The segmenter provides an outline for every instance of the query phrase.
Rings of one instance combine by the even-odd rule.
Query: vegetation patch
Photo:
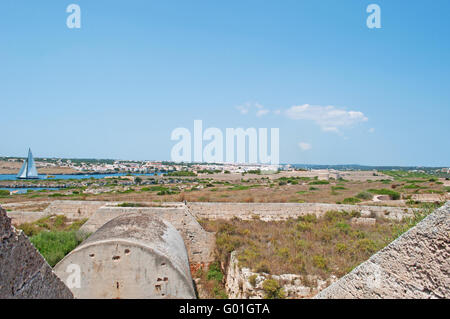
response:
[[[283,299],[285,298],[285,294],[279,283],[275,280],[271,278],[264,280],[262,287],[266,295],[265,298],[268,299]]]
[[[373,198],[373,194],[372,194],[368,192],[360,192],[362,193],[358,193],[355,197],[362,200],[371,200]]]
[[[10,195],[10,191],[6,190],[0,190],[0,197],[9,197]]]
[[[388,195],[392,200],[396,200],[400,199],[401,195],[397,192],[392,190],[386,189],[370,189],[366,191],[368,192],[379,195]]]
[[[77,231],[87,220],[87,218],[85,219],[74,221],[70,221],[66,216],[62,215],[52,215],[40,219],[34,222],[30,223],[23,223],[16,228],[23,230],[25,234],[29,237],[31,237],[45,231],[50,231],[57,232],[61,231],[66,232]]]
[[[265,222],[258,219],[248,220],[241,220],[237,218],[230,220],[199,220],[205,229],[216,233],[216,261],[220,264],[224,265],[228,264],[230,253],[237,250],[237,257],[240,267],[247,267],[258,273],[266,273],[270,275],[293,274],[318,276],[325,280],[332,275],[341,277],[410,228],[416,224],[432,211],[436,206],[429,205],[423,207],[414,217],[401,221],[378,218],[375,226],[352,224],[351,219],[359,216],[359,212],[348,212],[331,211],[319,218],[314,215],[308,215],[285,221],[275,221]],[[209,278],[216,277],[217,274],[213,272]]]
[[[353,197],[349,197],[351,198],[346,198],[341,202],[344,204],[355,204],[361,202],[361,200],[357,198]]]
[[[42,232],[36,235],[31,237],[30,240],[36,248],[40,252],[52,268],[67,254],[79,245],[82,241],[82,239],[78,237],[75,231],[71,231],[67,232],[63,231],[59,232],[50,231],[48,232]]]
[[[325,185],[329,184],[329,181],[323,180],[315,180],[317,181],[312,181],[308,183],[311,185]]]
[[[197,174],[191,171],[176,171],[172,172],[169,172],[165,175],[170,176],[177,176],[179,177],[184,176],[182,177],[191,176],[197,176]]]
[[[208,295],[204,297],[210,298],[221,299],[227,299],[228,297],[225,291],[224,280],[224,275],[222,271],[218,262],[215,262],[211,264],[206,272],[200,267],[194,276],[200,280],[204,289],[201,289]]]
[[[68,220],[66,216],[62,215],[52,215],[41,219],[40,219],[32,223],[25,223],[18,226],[30,239],[32,243],[38,250],[52,267],[63,258],[67,254],[80,244],[84,238],[80,237],[76,232],[87,220],[72,221]]]
[[[123,202],[125,203],[121,203],[116,206],[120,207],[144,207],[147,205],[140,203],[135,203]]]

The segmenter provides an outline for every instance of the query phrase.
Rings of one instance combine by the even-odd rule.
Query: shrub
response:
[[[302,221],[301,221],[297,223],[296,228],[297,230],[301,232],[310,231],[312,229],[312,225],[310,223]]]
[[[313,258],[313,262],[314,266],[318,268],[323,270],[327,270],[328,267],[326,258],[320,255],[314,255]]]
[[[245,265],[252,264],[259,256],[260,255],[258,251],[253,246],[243,250],[239,255],[238,258],[239,262],[244,264]]]
[[[343,217],[345,213],[344,212],[334,211],[327,211],[325,214],[324,218],[328,221],[335,221],[339,220]]]
[[[336,246],[336,250],[337,250],[339,254],[345,253],[348,249],[347,245],[344,243],[337,243]]]
[[[283,248],[279,248],[277,251],[277,255],[281,257],[282,259],[287,260],[289,259],[290,253],[288,248],[284,247]]]
[[[361,202],[361,200],[357,198],[353,197],[349,197],[351,198],[345,198],[343,201],[344,204],[353,204]]]
[[[340,230],[340,232],[345,233],[343,234],[348,234],[351,229],[350,225],[344,222],[338,222],[335,226],[336,228]]]
[[[375,242],[374,241],[367,238],[363,238],[363,239],[358,240],[356,244],[357,248],[364,252],[369,254],[373,254],[376,250],[377,252],[377,246]]]
[[[256,286],[256,282],[257,276],[255,273],[253,276],[252,274],[249,278],[249,283],[254,287]]]
[[[317,180],[315,181],[309,182],[309,185],[324,185],[329,184],[329,181],[325,180]]]
[[[217,284],[215,284],[213,290],[214,296],[218,299],[228,299],[228,297],[224,289],[224,288]]]
[[[317,218],[315,214],[306,214],[308,215],[300,216],[298,217],[298,221],[302,221],[310,223],[315,223],[317,222]]]
[[[370,189],[367,191],[374,194],[383,195],[388,195],[392,200],[396,200],[400,199],[400,193],[387,189]]]
[[[35,224],[29,223],[24,223],[18,226],[19,230],[20,229],[29,237],[36,235],[40,232],[40,229]]]
[[[77,237],[75,230],[70,232],[42,232],[36,235],[31,237],[30,240],[33,244],[44,257],[51,267],[55,266],[65,255],[71,251],[80,244],[82,240]]]
[[[224,276],[219,266],[219,263],[217,262],[213,262],[209,267],[207,274],[207,279],[210,280],[214,280],[218,282],[222,282]]]
[[[157,193],[157,195],[167,195],[178,194],[179,192],[167,189],[163,190],[162,190]]]
[[[368,192],[362,192],[358,194],[355,197],[359,199],[365,200],[369,200],[372,199],[373,196],[374,195]]]
[[[271,272],[269,267],[265,262],[261,261],[262,262],[258,263],[255,269],[255,272],[262,273],[266,273],[270,274]]]
[[[414,184],[408,184],[410,185],[406,185],[402,188],[407,189],[425,189],[428,187],[424,187]]]
[[[0,197],[10,196],[8,195],[10,195],[10,191],[6,190],[0,190]]]
[[[277,281],[273,279],[266,279],[263,283],[263,289],[266,294],[265,298],[268,299],[283,299],[285,298],[285,294],[283,290]]]

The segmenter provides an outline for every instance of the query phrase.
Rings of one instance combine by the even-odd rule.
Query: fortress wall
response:
[[[197,221],[195,217],[188,211],[185,205],[178,205],[174,207],[146,207],[132,208],[105,206],[97,210],[87,222],[80,228],[80,232],[89,233],[93,233],[106,223],[114,218],[131,212],[151,214],[168,222],[174,226],[181,235],[187,248],[191,264],[206,264],[213,261],[213,252],[215,240],[214,234],[206,232]]]
[[[52,202],[44,211],[47,215],[59,214],[63,214],[70,219],[79,219],[88,218],[98,209],[103,206],[109,202],[99,201],[85,201],[61,200],[57,200]]]
[[[43,212],[25,212],[15,211],[13,212],[7,212],[8,217],[11,218],[11,223],[15,226],[17,226],[24,223],[31,223],[36,221],[47,216],[48,216],[48,214]]]
[[[290,218],[295,218],[309,214],[314,214],[319,217],[332,210],[349,212],[356,211],[370,211],[376,217],[382,217],[400,220],[405,216],[413,214],[413,210],[408,208],[375,206],[351,205],[332,204],[310,203],[195,203],[188,203],[188,207],[192,214],[199,219],[203,218],[208,219],[232,219],[234,216],[244,220],[250,220],[258,217],[262,220],[267,221],[272,221],[284,220]]]
[[[418,224],[389,245],[374,255],[367,261],[363,263],[338,281],[317,295],[316,298],[336,299],[349,298],[450,298],[450,201],[444,206],[438,209]]]
[[[120,215],[105,224],[55,266],[55,272],[65,282],[71,280],[66,270],[76,265],[80,268],[79,285],[71,285],[74,296],[80,298],[196,298],[192,281],[186,249],[182,238],[176,229],[169,223],[151,214],[143,212],[133,212]]]
[[[42,218],[52,215],[64,215],[68,218],[73,220],[88,218],[99,208],[106,204],[108,202],[96,201],[83,201],[61,200],[57,200],[50,203],[50,204],[44,211],[38,212],[32,212],[16,210],[7,213],[11,219],[13,225],[19,225],[23,223],[27,223],[34,222]],[[11,206],[11,210],[16,207]]]
[[[11,219],[7,216],[5,211],[0,206],[0,299],[7,298],[14,298],[47,299],[51,298],[66,299],[73,298],[72,294],[68,288],[58,278],[53,272],[51,268],[40,254],[34,247],[23,232],[17,230],[11,226]]]

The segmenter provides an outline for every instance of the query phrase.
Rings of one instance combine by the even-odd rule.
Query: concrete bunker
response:
[[[78,247],[69,254],[55,266],[54,271],[69,287],[76,298],[147,298],[151,299],[168,298],[196,298],[190,271],[187,252],[182,238],[176,229],[166,221],[162,220],[151,214],[140,212],[134,212],[122,215],[111,220],[100,228]]]

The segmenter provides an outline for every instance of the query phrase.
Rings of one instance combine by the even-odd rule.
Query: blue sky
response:
[[[223,1],[113,1],[61,0],[43,1],[2,0],[0,4],[0,113],[3,136],[0,140],[0,156],[25,156],[29,145],[36,156],[170,160],[170,149],[176,143],[170,140],[170,133],[177,127],[193,128],[193,120],[202,119],[204,127],[231,128],[280,128],[280,162],[287,163],[450,166],[450,2],[446,0],[422,1],[290,0],[276,1],[231,0]],[[73,2],[81,7],[81,29],[68,29],[66,7]],[[373,2],[381,7],[381,29],[368,29],[366,7]]]

